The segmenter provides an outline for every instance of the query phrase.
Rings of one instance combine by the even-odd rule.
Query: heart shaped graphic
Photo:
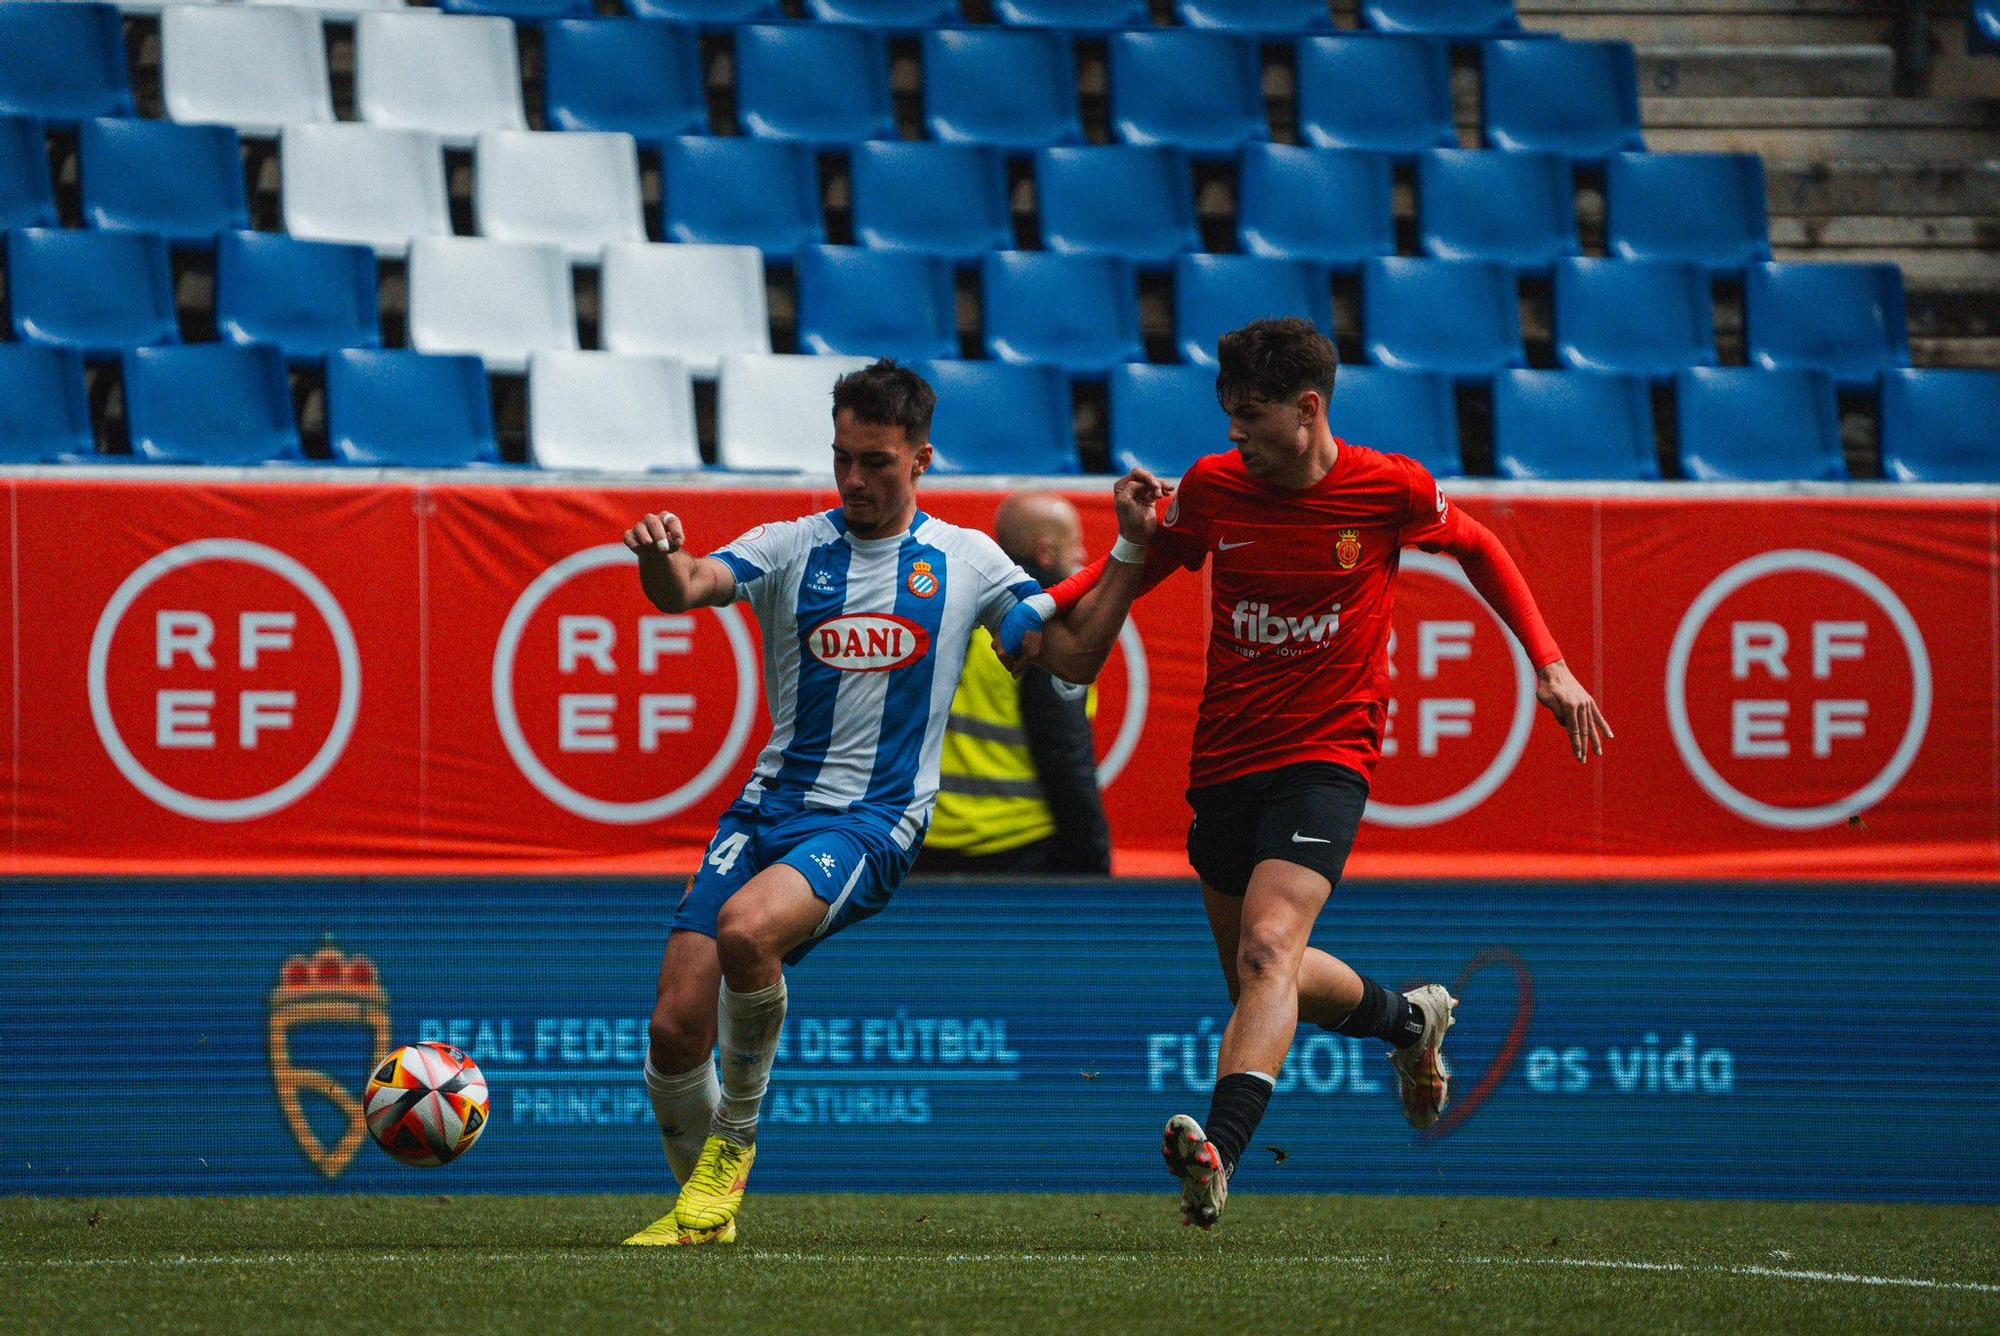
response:
[[[1536,1007],[1533,974],[1525,961],[1509,947],[1499,946],[1485,949],[1468,964],[1451,987],[1452,995],[1461,997],[1470,981],[1489,967],[1504,966],[1514,974],[1517,996],[1514,1019],[1497,1055],[1469,1093],[1457,1095],[1437,1122],[1417,1135],[1430,1142],[1448,1135],[1472,1117],[1504,1080],[1524,1047]]]

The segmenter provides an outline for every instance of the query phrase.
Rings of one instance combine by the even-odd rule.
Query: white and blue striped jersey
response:
[[[713,554],[735,576],[735,600],[749,602],[762,627],[765,685],[773,729],[741,800],[776,816],[805,807],[858,811],[882,817],[899,846],[910,849],[925,828],[936,796],[944,731],[975,623],[994,631],[1016,603],[1040,593],[1042,588],[986,535],[917,513],[909,532],[892,537],[862,540],[848,532],[840,510],[757,527]]]

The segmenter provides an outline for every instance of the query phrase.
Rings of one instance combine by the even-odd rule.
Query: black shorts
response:
[[[1357,773],[1337,764],[1319,762],[1294,764],[1189,791],[1187,797],[1194,814],[1187,841],[1190,863],[1208,888],[1238,898],[1246,893],[1254,867],[1264,859],[1279,859],[1316,871],[1336,886],[1354,842],[1368,796],[1368,782]]]

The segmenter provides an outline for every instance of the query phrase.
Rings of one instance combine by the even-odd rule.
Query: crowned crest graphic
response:
[[[305,1156],[326,1179],[335,1179],[349,1166],[368,1133],[361,1098],[328,1073],[296,1064],[291,1055],[291,1034],[306,1027],[342,1025],[360,1027],[372,1037],[372,1057],[362,1070],[373,1071],[386,1057],[392,1044],[389,1002],[374,964],[363,955],[345,956],[330,938],[315,954],[288,957],[270,995],[269,1058],[278,1101],[287,1124]],[[324,1143],[306,1117],[302,1098],[309,1094],[324,1098],[345,1118],[344,1131],[330,1148]]]

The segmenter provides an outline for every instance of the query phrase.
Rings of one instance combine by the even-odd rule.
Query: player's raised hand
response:
[[[1172,494],[1174,488],[1143,468],[1135,468],[1114,485],[1114,499],[1121,535],[1129,541],[1140,544],[1148,543],[1158,528],[1157,504]]]
[[[650,555],[667,555],[680,550],[685,546],[686,536],[681,520],[673,513],[664,511],[645,515],[624,535],[625,546],[643,559]]]
[[[1580,762],[1586,762],[1591,751],[1602,757],[1604,741],[1615,736],[1594,699],[1569,670],[1564,661],[1558,660],[1537,673],[1537,701],[1552,713],[1568,734],[1573,753]]]

